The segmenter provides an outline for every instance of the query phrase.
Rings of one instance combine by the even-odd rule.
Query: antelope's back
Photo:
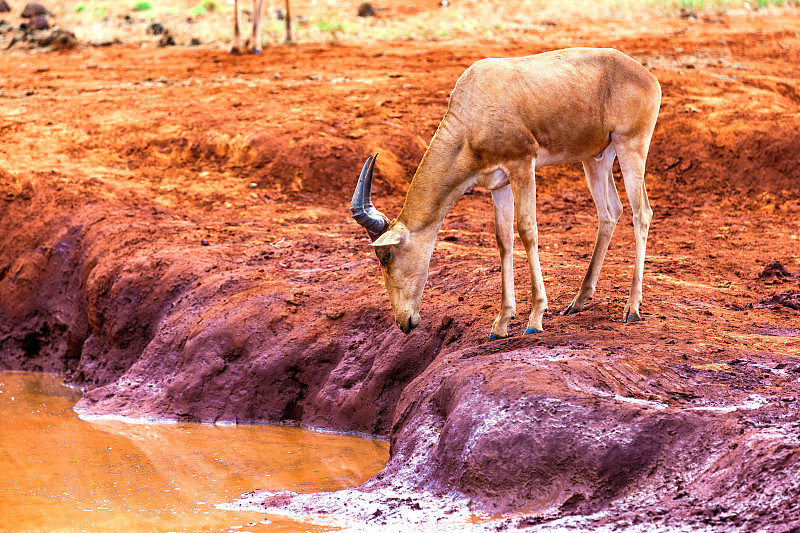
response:
[[[479,145],[493,146],[487,135],[523,138],[519,128],[529,131],[539,148],[544,148],[558,162],[577,161],[588,154],[597,155],[608,143],[608,134],[613,131],[633,135],[653,127],[660,103],[660,87],[657,80],[646,68],[630,57],[614,49],[570,48],[520,58],[486,59],[476,62],[460,77],[453,91],[448,111],[464,123],[484,124],[473,141]]]

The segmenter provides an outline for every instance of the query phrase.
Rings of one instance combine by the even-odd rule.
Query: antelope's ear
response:
[[[373,242],[372,241],[371,246],[376,247],[395,245],[399,244],[405,241],[409,232],[405,225],[401,222],[394,223],[391,228],[385,232]]]

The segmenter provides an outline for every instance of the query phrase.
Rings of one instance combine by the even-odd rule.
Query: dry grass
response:
[[[356,15],[359,0],[305,0],[292,2],[297,42],[310,42],[439,39],[478,37],[491,40],[511,37],[517,34],[544,30],[549,22],[585,19],[629,19],[676,16],[682,13],[762,12],[797,10],[800,0],[572,0],[564,2],[549,0],[452,0],[448,7],[440,7],[438,0],[374,0],[373,4],[378,10],[378,17],[362,18]],[[227,47],[232,35],[233,0],[172,0],[168,2],[155,0],[64,0],[49,2],[45,1],[57,24],[74,32],[80,41],[97,44],[118,41],[146,46],[155,45],[159,37],[147,32],[150,25],[157,22],[169,29],[178,45],[189,45],[193,38],[207,46]],[[276,10],[283,8],[283,1],[268,1],[262,41],[265,46],[282,42],[284,38],[284,22],[276,18]],[[16,24],[24,2],[13,0],[15,10],[4,18]],[[253,5],[245,0],[241,3],[248,11]]]

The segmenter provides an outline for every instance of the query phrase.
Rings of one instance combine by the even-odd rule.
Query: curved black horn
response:
[[[371,200],[371,191],[374,167],[378,154],[378,153],[367,159],[362,169],[351,203],[350,209],[352,216],[361,226],[365,228],[372,241],[375,241],[388,228],[389,222],[388,218],[375,208]]]
[[[358,214],[363,213],[365,209],[364,202],[364,182],[369,166],[373,159],[373,157],[369,157],[365,163],[360,174],[353,197],[351,201],[351,212],[354,218]]]
[[[365,202],[364,205],[367,212],[374,208],[371,199],[371,190],[373,178],[373,173],[378,154],[380,153],[376,153],[371,159],[371,162],[368,161],[369,165],[365,179],[364,192],[364,198]]]

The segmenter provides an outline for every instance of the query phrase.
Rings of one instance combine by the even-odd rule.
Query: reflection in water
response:
[[[60,377],[42,374],[2,372],[0,380],[0,531],[30,532],[112,531],[139,532],[199,531],[274,532],[326,531],[330,528],[298,523],[279,516],[216,510],[214,504],[230,501],[251,489],[284,489],[300,492],[331,491],[360,484],[383,467],[388,459],[387,442],[276,426],[217,426],[182,423],[130,423],[112,420],[81,420],[72,409],[81,392],[63,386]]]

